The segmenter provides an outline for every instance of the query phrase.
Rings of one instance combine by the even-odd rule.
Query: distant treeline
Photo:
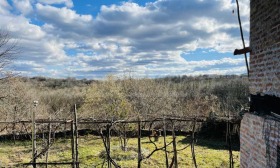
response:
[[[36,86],[40,85],[45,87],[52,88],[57,88],[55,89],[62,88],[70,88],[76,86],[80,87],[82,86],[86,86],[91,84],[97,80],[79,79],[69,77],[65,79],[59,79],[43,77],[37,76],[39,77],[30,77],[32,78],[25,77],[21,77],[22,81],[27,82],[29,82]]]
[[[0,110],[1,120],[19,120],[30,119],[30,112],[36,109],[36,118],[47,118],[66,119],[71,118],[74,104],[77,104],[79,118],[110,119],[132,119],[139,118],[146,119],[160,117],[164,115],[175,116],[208,116],[210,117],[232,115],[238,115],[242,108],[248,107],[248,98],[249,94],[248,81],[246,76],[229,75],[225,76],[213,75],[205,75],[203,76],[173,76],[153,79],[143,78],[135,78],[128,76],[121,77],[109,76],[104,80],[95,80],[68,78],[64,79],[57,79],[41,77],[34,77],[30,78],[24,77],[13,77],[0,80]],[[38,107],[33,106],[33,100],[39,101]]]
[[[88,79],[77,79],[73,77],[70,77],[62,79],[51,78],[39,76],[34,76],[36,77],[20,77],[23,82],[30,82],[36,86],[40,85],[45,87],[54,88],[70,88],[76,86],[86,86],[98,81],[100,80]],[[158,82],[166,81],[170,81],[176,83],[185,82],[196,81],[203,80],[201,81],[209,80],[213,80],[213,79],[217,81],[220,79],[221,80],[227,79],[242,78],[246,79],[248,77],[245,75],[209,75],[191,76],[184,75],[180,76],[170,76],[159,78],[155,78],[154,80]]]

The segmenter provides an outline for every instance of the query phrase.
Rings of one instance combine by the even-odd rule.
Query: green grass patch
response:
[[[198,139],[197,143],[195,146],[195,151],[198,167],[206,168],[213,167],[229,167],[229,153],[224,142],[219,141]],[[106,166],[107,162],[106,160],[107,156],[102,141],[99,137],[88,135],[90,136],[84,136],[79,138],[79,161],[81,162],[80,167],[84,168],[91,167],[102,167],[102,165]],[[28,163],[31,159],[31,141],[16,141],[16,143],[10,142],[0,142],[0,167],[15,167],[24,163]],[[111,156],[117,164],[118,164],[123,168],[130,168],[137,167],[137,160],[138,156],[137,149],[137,138],[129,138],[127,151],[121,150],[118,139],[117,137],[111,137]],[[49,151],[49,162],[71,162],[71,143],[70,139],[57,139]],[[155,168],[160,167],[165,167],[165,154],[163,150],[159,150],[152,155],[149,159],[144,159],[142,162],[142,167],[151,167]],[[191,148],[189,147],[181,151],[178,151],[178,159],[179,167],[193,167],[193,164],[191,152]],[[142,154],[145,158],[155,149],[154,146],[147,137],[141,138]],[[177,149],[181,149],[188,145],[189,145],[189,139],[179,135],[176,139],[177,145]],[[239,167],[239,151],[233,151],[233,155],[235,164],[234,167]],[[172,151],[173,149],[172,144],[167,148],[170,153],[168,153],[169,163],[171,163],[173,155]],[[163,146],[163,139],[162,136],[156,144],[159,148]],[[45,162],[45,156],[44,156],[36,161],[38,162]],[[43,143],[39,140],[37,145],[40,153],[40,145]],[[171,142],[173,137],[167,137],[167,142]]]

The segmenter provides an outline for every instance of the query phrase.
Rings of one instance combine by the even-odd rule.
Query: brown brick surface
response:
[[[250,90],[251,94],[263,94],[272,95],[280,97],[280,46],[280,0],[251,0],[250,35],[250,46],[252,50],[250,57]]]
[[[241,124],[240,139],[240,164],[242,168],[262,168],[269,167],[276,168],[277,158],[277,146],[280,142],[280,122],[276,122],[275,120],[268,118],[264,115],[263,117],[248,113],[246,113],[243,117]]]

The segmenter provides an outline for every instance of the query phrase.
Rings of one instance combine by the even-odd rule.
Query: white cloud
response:
[[[193,28],[199,30],[204,31],[208,33],[218,32],[222,30],[232,29],[234,28],[238,28],[238,25],[233,23],[223,23],[219,22],[214,18],[203,17],[199,17],[199,18],[194,19],[193,24],[194,22],[193,26],[192,24]]]
[[[0,27],[3,27],[10,31],[11,36],[18,39],[19,40],[29,39],[30,40],[38,40],[44,38],[45,34],[45,32],[43,32],[39,26],[32,24],[30,24],[28,19],[23,16],[2,16],[0,24]]]
[[[73,3],[72,0],[38,0],[39,3],[50,5],[59,4],[63,4],[69,8],[72,8],[73,7]]]
[[[10,12],[8,11],[12,8],[7,1],[8,0],[1,0],[0,3],[0,14],[5,15],[9,14]]]
[[[66,65],[68,60],[64,50],[64,42],[59,41],[56,37],[47,33],[43,31],[41,27],[30,23],[29,19],[28,19],[22,15],[7,15],[1,17],[0,27],[5,27],[9,32],[11,37],[17,39],[17,46],[19,53],[16,58],[14,64],[9,67],[24,75],[39,74],[39,72],[48,72],[48,67],[51,66],[57,67],[62,65]]]
[[[241,42],[236,14],[232,15],[232,9],[235,9],[235,4],[228,0],[205,1],[191,0],[186,1],[180,0],[158,0],[141,6],[132,2],[124,2],[118,5],[102,6],[97,16],[81,14],[73,9],[73,2],[69,0],[14,0],[14,6],[22,15],[9,13],[9,4],[5,1],[0,1],[0,15],[2,11],[0,26],[7,26],[14,36],[18,37],[23,51],[21,59],[25,61],[33,61],[34,64],[23,64],[21,70],[26,66],[26,72],[31,69],[27,68],[29,66],[44,74],[48,74],[52,69],[52,75],[64,76],[69,74],[81,77],[101,77],[107,73],[112,72],[119,74],[131,70],[137,72],[136,75],[144,76],[148,74],[159,75],[167,74],[172,75],[180,74],[217,73],[240,73],[242,68],[233,71],[232,67],[241,67],[244,60],[237,58],[227,58],[215,60],[187,61],[180,55],[199,49],[209,50],[221,53],[232,53],[234,49],[241,47]],[[249,21],[248,0],[241,3],[242,16],[246,39],[248,39]],[[34,65],[39,64],[42,69]],[[40,24],[35,25],[36,21]]]
[[[64,44],[55,40],[48,40],[48,42],[45,42],[43,46],[46,51],[48,51],[48,56],[46,60],[47,63],[56,63],[58,65],[63,65],[67,59],[67,57],[64,50],[63,51],[64,45]]]
[[[38,14],[44,18],[48,20],[45,21],[53,21],[53,23],[58,23],[60,22],[69,24],[73,24],[76,22],[89,22],[92,20],[92,16],[90,15],[80,15],[78,14],[74,11],[70,9],[64,8],[66,7],[60,8],[58,8],[51,6],[46,5],[46,6],[39,3],[37,3],[36,6]],[[54,17],[55,16],[57,17]]]
[[[59,34],[60,36],[69,37],[74,36],[78,36],[82,34],[88,36],[91,31],[91,27],[92,17],[91,15],[82,15],[78,14],[73,10],[63,7],[64,8],[59,8],[47,5],[43,5],[39,3],[36,4],[36,8],[38,19],[39,19],[45,22],[45,24],[48,24],[50,29],[50,33],[55,34]]]
[[[23,15],[27,15],[31,13],[33,9],[32,5],[31,4],[30,0],[13,0],[13,4],[17,10],[23,14]]]
[[[224,75],[237,74],[239,75],[244,74],[245,70],[246,72],[246,67],[244,66],[236,66],[238,67],[231,68],[219,69],[221,68],[216,68],[200,71],[195,71],[191,73],[187,73],[186,75],[194,75],[192,76],[199,75],[206,75],[204,74],[211,75]]]

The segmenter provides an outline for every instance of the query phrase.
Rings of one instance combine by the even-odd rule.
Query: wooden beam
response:
[[[235,55],[239,55],[251,52],[251,51],[250,47],[246,47],[242,49],[235,49],[234,54]]]
[[[71,165],[74,163],[72,162],[47,162],[49,163],[45,162],[37,162],[36,165]],[[31,165],[34,163],[23,163],[23,165]]]

